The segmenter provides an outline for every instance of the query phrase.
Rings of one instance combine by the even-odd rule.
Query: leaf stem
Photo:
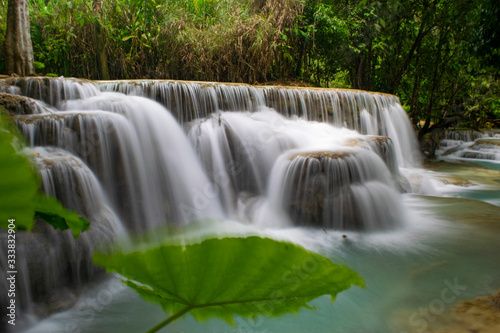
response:
[[[194,307],[190,306],[187,306],[187,307],[169,317],[165,320],[161,322],[154,327],[147,331],[146,333],[152,333],[156,332],[165,326],[177,319],[181,317],[188,312]]]

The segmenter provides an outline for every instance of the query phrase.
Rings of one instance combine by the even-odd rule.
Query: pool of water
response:
[[[413,195],[402,195],[407,213],[402,227],[390,232],[376,233],[338,232],[301,228],[275,230],[255,229],[258,233],[282,239],[289,239],[328,257],[336,263],[342,263],[357,271],[366,280],[366,289],[354,287],[338,295],[336,301],[332,303],[329,296],[321,297],[309,303],[316,309],[303,309],[297,313],[274,318],[261,317],[255,320],[236,318],[234,327],[215,319],[200,324],[188,315],[160,331],[184,333],[227,332],[320,332],[360,333],[369,332],[395,332],[400,333],[421,332],[434,322],[435,318],[461,301],[490,293],[500,286],[500,268],[498,235],[500,231],[500,186],[495,188],[488,170],[479,169],[486,174],[485,183],[468,187],[451,186],[443,197],[428,197]],[[143,332],[165,319],[166,315],[159,306],[145,302],[136,294],[122,285],[115,276],[90,287],[73,308],[41,320],[34,319],[27,329],[28,320],[24,321],[24,333],[74,332],[85,333],[112,333]],[[447,172],[456,176],[475,175],[474,182],[479,184],[480,176],[474,166],[443,164],[432,172]],[[242,227],[234,222],[224,222],[224,229]]]

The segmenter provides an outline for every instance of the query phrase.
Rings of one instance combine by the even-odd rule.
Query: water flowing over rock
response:
[[[446,141],[447,140],[453,140],[467,142],[471,142],[483,137],[483,133],[479,132],[480,131],[466,130],[448,130],[444,133]]]
[[[45,192],[60,199],[64,205],[88,217],[92,228],[75,241],[68,232],[62,233],[38,223],[33,233],[22,233],[27,245],[20,250],[26,252],[25,271],[30,273],[21,282],[26,285],[26,304],[30,299],[43,300],[57,284],[78,285],[98,274],[89,261],[96,244],[108,242],[119,233],[141,234],[159,226],[183,223],[206,218],[230,218],[249,223],[285,227],[300,226],[373,232],[404,227],[404,208],[396,185],[404,170],[420,165],[420,155],[411,125],[396,96],[358,91],[275,87],[179,81],[132,81],[98,82],[59,78],[10,78],[1,81],[0,90],[6,93],[16,121],[37,157]],[[44,272],[52,272],[47,278],[40,275]]]
[[[387,136],[392,139],[401,165],[416,166],[420,165],[420,154],[415,154],[417,147],[414,133],[405,111],[401,106],[398,98],[392,95],[388,95],[358,91],[327,89],[289,88],[266,86],[254,86],[242,84],[229,84],[200,82],[164,81],[139,81],[101,81],[100,88],[104,91],[113,91],[149,97],[156,100],[167,107],[177,118],[181,124],[199,118],[204,118],[211,114],[220,111],[248,111],[252,112],[267,107],[272,108],[287,117],[299,117],[305,120],[327,122],[339,127],[346,127],[364,134]]]
[[[346,143],[347,146],[361,147],[374,152],[383,160],[393,175],[396,176],[399,174],[399,167],[396,155],[392,141],[389,137],[368,136],[363,138],[347,140]]]
[[[441,141],[439,149],[437,151],[438,156],[444,158],[472,159],[477,160],[481,160],[500,161],[500,133],[496,131],[486,131],[482,132],[475,131],[459,130],[457,131],[447,131],[445,134],[445,138]]]
[[[402,217],[401,205],[398,193],[391,183],[391,176],[381,159],[373,153],[366,151],[359,150],[355,151],[327,151],[298,153],[291,156],[285,168],[283,184],[283,201],[284,209],[289,213],[292,220],[299,225],[311,225],[339,230],[378,230],[392,228],[400,224]]]
[[[91,260],[93,251],[96,246],[109,243],[115,236],[124,232],[124,228],[116,214],[110,207],[106,197],[98,181],[90,169],[78,158],[66,151],[52,148],[36,147],[33,152],[42,178],[42,188],[45,193],[59,199],[65,207],[76,211],[80,214],[87,217],[92,221],[89,231],[82,233],[78,239],[74,239],[70,230],[63,232],[56,230],[44,222],[38,221],[33,231],[29,232],[18,231],[16,235],[16,265],[18,269],[17,275],[19,288],[17,292],[20,309],[30,310],[34,301],[46,302],[60,290],[67,286],[75,287],[80,285],[99,274],[103,273],[103,269],[93,265]],[[2,249],[7,248],[7,236],[2,232],[0,240]],[[6,297],[7,293],[3,293],[1,297]],[[2,262],[2,269],[7,270]],[[6,300],[2,299],[2,306]]]
[[[11,78],[3,80],[2,82],[4,86],[10,85],[12,88],[18,90],[22,95],[48,103],[49,105],[57,107],[62,101],[67,100],[83,99],[89,97],[97,95],[99,91],[95,84],[90,81],[79,79],[70,78],[28,77],[21,77],[19,78]]]
[[[54,146],[65,150],[80,158],[96,175],[115,209],[130,230],[141,231],[166,223],[187,222],[198,218],[232,216],[248,218],[254,213],[242,213],[239,208],[247,198],[272,201],[270,185],[283,175],[277,175],[272,179],[278,158],[292,149],[303,151],[338,151],[339,147],[357,147],[378,154],[395,180],[399,175],[399,168],[419,164],[419,156],[411,126],[396,96],[345,90],[291,88],[196,82],[168,81],[139,81],[93,82],[82,80],[58,78],[11,78],[2,81],[2,87],[46,102],[45,108],[15,117],[31,146]],[[188,141],[179,123],[188,131]],[[159,101],[166,109],[150,99]]]
[[[38,114],[39,114],[48,112],[48,108],[44,105],[44,103],[37,100],[22,96],[5,93],[0,93],[0,108],[2,108],[8,112],[12,115]]]
[[[221,217],[218,201],[202,196],[204,185],[209,183],[187,139],[179,126],[168,112],[155,102],[139,97],[130,97],[120,94],[106,94],[82,100],[66,101],[61,105],[67,110],[50,114],[19,117],[18,122],[31,145],[53,145],[67,150],[81,157],[97,175],[121,216],[132,230],[146,230],[169,221],[186,222],[203,217]],[[198,195],[203,199],[202,204],[194,200]]]

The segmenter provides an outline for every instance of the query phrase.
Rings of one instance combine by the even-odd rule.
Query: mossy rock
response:
[[[32,99],[24,96],[14,95],[6,93],[0,93],[0,106],[4,108],[11,116],[20,115],[25,115],[34,114],[38,113],[38,109],[35,101]]]
[[[351,156],[354,154],[351,152],[341,152],[321,151],[316,151],[318,152],[313,152],[299,153],[295,154],[290,157],[290,160],[301,157],[311,159],[315,159],[320,161],[324,159],[343,159],[347,157]]]
[[[479,139],[475,141],[475,146],[478,145],[489,145],[500,146],[500,139],[495,139],[491,138],[489,139]]]

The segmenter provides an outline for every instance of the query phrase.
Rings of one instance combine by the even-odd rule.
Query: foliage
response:
[[[180,242],[166,242],[146,249],[142,246],[127,253],[121,252],[94,255],[94,262],[107,268],[107,272],[118,272],[128,279],[124,282],[147,300],[159,303],[167,313],[173,313],[172,316],[149,331],[153,332],[188,312],[197,320],[205,320],[212,317],[218,317],[233,325],[234,315],[250,318],[260,315],[277,316],[287,313],[295,313],[304,307],[310,308],[306,303],[324,294],[331,294],[332,302],[337,294],[353,285],[364,287],[364,281],[358,274],[344,266],[338,266],[326,258],[294,244],[253,236],[244,238],[207,239],[191,245],[188,241]]]
[[[74,237],[78,238],[80,232],[88,230],[90,225],[87,219],[81,217],[74,211],[69,210],[63,207],[61,203],[56,198],[45,195],[39,192],[35,197],[35,216],[47,222],[55,228],[63,231],[69,229],[72,231]]]
[[[496,128],[500,127],[500,80],[489,77],[480,76],[480,77],[471,79],[472,90],[471,88],[469,94],[464,100],[464,113],[465,115],[463,123],[465,126],[476,129],[487,128]]]
[[[135,78],[165,78],[249,82],[262,81],[269,78],[284,37],[282,33],[293,24],[300,0],[259,1],[217,0],[186,0],[180,1],[158,0],[124,0],[116,1],[82,0],[67,1],[59,0],[35,0],[30,2],[31,33],[38,72],[97,79],[101,78],[99,63],[101,55],[101,44],[108,56],[109,77],[114,79]],[[5,18],[0,16],[0,36],[5,30]],[[5,7],[8,1],[2,1]]]
[[[249,83],[272,81],[283,82],[299,81],[318,86],[362,89],[395,94],[400,97],[415,125],[422,123],[422,136],[435,128],[456,125],[495,124],[498,120],[498,90],[494,88],[498,85],[500,64],[500,36],[497,22],[500,6],[497,0],[386,0],[250,0],[124,0],[112,1],[90,0],[33,0],[31,4],[31,26],[37,70],[41,73],[51,73],[95,79],[106,78],[116,79],[143,78],[244,82]],[[478,81],[485,82],[491,87],[482,102],[478,90]],[[5,29],[5,16],[0,16],[0,37]],[[7,1],[1,0],[0,12],[5,13]],[[471,121],[470,116],[479,117],[479,121]]]
[[[0,172],[1,176],[0,181],[0,227],[7,229],[9,219],[16,218],[16,225],[18,228],[31,229],[34,223],[35,197],[38,191],[38,179],[33,166],[30,162],[27,156],[23,156],[22,147],[23,147],[21,137],[17,135],[13,126],[1,112],[0,115]]]
[[[0,0],[0,46],[1,44],[0,51],[0,73],[4,73],[6,69],[5,66],[4,46],[6,29],[7,21],[7,0]]]
[[[0,228],[8,229],[8,219],[15,219],[16,229],[22,229],[31,230],[35,223],[34,216],[38,217],[55,227],[62,230],[71,229],[76,239],[82,231],[88,230],[89,222],[75,212],[65,209],[55,198],[49,197],[39,191],[40,181],[35,168],[31,162],[28,154],[24,149],[24,142],[17,130],[5,115],[0,112],[0,172],[1,176],[0,181]]]

